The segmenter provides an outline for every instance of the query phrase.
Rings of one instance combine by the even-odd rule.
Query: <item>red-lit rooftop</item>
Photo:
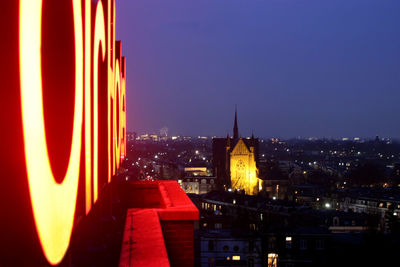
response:
[[[165,181],[143,182],[130,182],[124,186],[124,195],[129,207],[127,214],[123,238],[119,267],[132,266],[194,266],[194,221],[199,220],[199,213],[197,209],[188,197],[179,186],[176,181]]]

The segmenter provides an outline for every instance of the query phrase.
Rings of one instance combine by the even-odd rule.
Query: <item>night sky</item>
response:
[[[127,58],[127,129],[139,133],[152,132],[157,133],[164,126],[169,127],[169,134],[223,136],[232,132],[235,103],[238,107],[239,131],[242,136],[250,135],[252,130],[257,137],[367,137],[372,138],[377,134],[383,137],[400,137],[400,0],[394,0],[117,0],[117,38],[123,41],[123,53]]]

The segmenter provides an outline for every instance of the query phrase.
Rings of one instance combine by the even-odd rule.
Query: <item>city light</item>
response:
[[[278,266],[277,262],[278,264],[278,254],[273,253],[269,253],[268,256],[268,267],[276,267]]]
[[[232,260],[235,261],[239,261],[240,260],[240,256],[238,255],[234,255],[233,257],[232,255]]]

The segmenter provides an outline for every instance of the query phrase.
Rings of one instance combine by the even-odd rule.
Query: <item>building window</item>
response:
[[[208,243],[208,249],[209,251],[213,251],[214,249],[214,241],[213,240],[209,240]]]
[[[209,264],[207,265],[210,267],[214,267],[215,265],[215,261],[214,257],[209,257],[208,260]]]
[[[339,219],[336,215],[334,218],[333,216],[333,226],[339,226]]]
[[[292,247],[292,237],[286,237],[285,242],[286,240],[286,247],[287,249],[291,249]]]
[[[269,253],[268,256],[268,267],[277,267],[278,255],[278,254],[273,253]]]
[[[319,239],[317,240],[316,241],[316,249],[319,250],[323,250],[324,248],[324,240]]]
[[[272,250],[275,249],[276,238],[274,237],[270,237],[268,240],[268,248]]]
[[[248,258],[248,267],[254,267],[254,259],[252,258]]]
[[[253,252],[254,250],[254,240],[249,240],[249,252]]]
[[[306,250],[307,248],[307,240],[303,239],[301,239],[300,242],[300,249],[302,250]]]
[[[233,261],[239,261],[240,260],[240,256],[238,255],[233,255],[232,258]]]
[[[224,246],[223,247],[223,251],[228,251],[229,249],[230,248],[226,245]]]
[[[214,226],[215,229],[222,229],[222,224],[220,223],[215,223]]]
[[[239,251],[239,248],[236,244],[233,249],[236,253],[237,252]]]

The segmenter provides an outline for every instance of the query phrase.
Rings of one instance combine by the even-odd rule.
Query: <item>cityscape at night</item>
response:
[[[106,266],[209,267],[398,266],[400,245],[400,1],[396,0],[290,0],[5,0],[1,11],[2,37],[1,100],[0,207],[0,267],[99,267]]]
[[[262,139],[251,136],[234,139],[234,134],[223,138],[208,136],[168,136],[165,126],[159,133],[147,134],[127,133],[128,143],[126,165],[126,171],[121,179],[132,180],[168,180],[175,179],[200,210],[200,219],[195,231],[195,265],[200,266],[275,266],[272,262],[276,261],[278,266],[381,266],[395,261],[400,222],[400,143],[390,139],[377,136],[365,140],[359,137],[334,139],[302,138],[284,140],[277,138]],[[257,140],[256,173],[261,185],[257,194],[248,192],[249,181],[237,186],[231,176],[237,171],[231,159],[224,174],[219,171],[218,141],[222,138],[233,142]],[[365,257],[366,252],[371,253],[371,257]],[[246,182],[251,177],[245,177]]]

